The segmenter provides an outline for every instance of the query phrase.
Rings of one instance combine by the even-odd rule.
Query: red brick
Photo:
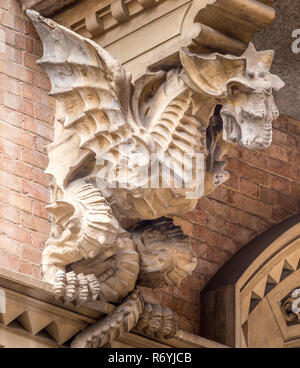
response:
[[[221,266],[217,264],[203,259],[198,259],[196,270],[194,271],[204,275],[209,279],[210,278],[217,272],[220,267]],[[189,300],[192,302],[197,302],[194,300]]]
[[[280,131],[286,132],[288,128],[287,129],[288,123],[288,118],[283,116],[279,116],[279,118],[273,122],[273,130],[277,129],[278,130],[282,130]]]
[[[41,56],[43,53],[43,48],[42,43],[40,39],[36,39],[34,43],[34,49],[33,53],[38,56]]]
[[[2,12],[1,15],[1,25],[2,25],[9,28],[13,30],[15,30],[15,22],[14,15],[12,13],[8,12]]]
[[[34,47],[34,42],[31,38],[27,37],[22,34],[18,33],[15,34],[14,42],[14,46],[17,48],[19,48],[25,50],[30,53],[33,53]]]
[[[35,87],[30,85],[25,84],[23,87],[23,96],[24,98],[34,102],[41,102],[41,94],[38,88]]]
[[[300,130],[299,121],[294,120],[290,118],[288,118],[287,129],[290,134],[295,135],[300,137]]]
[[[169,308],[173,311],[179,314],[182,314],[185,302],[183,299],[177,298],[173,296],[168,293],[162,292],[162,296],[161,301],[162,305]]]
[[[273,134],[272,139],[273,143],[276,143],[281,145],[286,146],[287,142],[287,134],[280,131],[276,129],[273,129]]]
[[[22,157],[23,161],[34,166],[44,169],[47,167],[48,163],[48,159],[46,155],[39,152],[24,148],[22,152]]]
[[[267,219],[272,217],[272,206],[267,204],[265,204],[257,200],[250,198],[238,193],[233,192],[229,192],[229,203],[233,204],[239,208],[258,216],[260,216]]]
[[[193,235],[193,237],[218,248],[225,250],[231,253],[235,253],[236,248],[236,244],[233,241],[233,240],[218,233],[210,230],[204,227],[201,227],[197,225],[195,225],[193,229],[192,237]]]
[[[13,45],[11,46],[15,47],[14,43],[15,37],[15,31],[6,27],[4,27],[5,37],[5,43],[8,44]]]
[[[34,120],[28,117],[24,119],[24,123],[23,128],[26,130],[34,133],[49,140],[52,140],[53,134],[53,129],[46,124],[41,122],[37,120]]]
[[[20,97],[14,94],[7,91],[0,91],[0,100],[1,104],[11,109],[19,111],[21,110],[22,102]]]
[[[189,212],[188,212],[180,216],[184,219],[190,222],[195,223],[200,225],[204,225],[206,221],[205,220],[205,216],[204,212],[197,209],[194,210]]]
[[[34,215],[48,220],[49,218],[49,214],[45,207],[46,205],[47,204],[40,202],[36,202],[36,200],[33,204],[33,213]]]
[[[33,71],[28,69],[25,67],[12,63],[6,63],[5,68],[6,74],[14,78],[22,81],[27,83],[34,84],[34,73]]]
[[[18,267],[18,271],[23,274],[30,276],[32,275],[32,265],[27,261],[21,260],[21,259],[17,261]]]
[[[45,245],[45,243],[48,239],[49,238],[49,234],[42,234],[38,232],[32,232],[31,235],[31,245],[36,248],[41,249],[43,249]]]
[[[22,51],[13,47],[13,46],[6,44],[5,45],[5,55],[3,55],[3,57],[5,56],[6,60],[9,61],[19,64],[23,63],[22,62]],[[1,51],[0,55],[2,53]],[[1,29],[0,31],[1,33]],[[1,39],[1,35],[0,37]]]
[[[8,269],[13,271],[17,271],[19,270],[18,265],[18,260],[16,256],[0,252],[0,266]]]
[[[36,279],[42,279],[42,273],[40,265],[36,266],[35,265],[31,265],[32,269],[32,277]]]
[[[49,234],[50,230],[50,223],[47,221],[38,217],[25,213],[23,213],[22,216],[22,226],[27,229],[37,231],[41,233],[48,234]]]
[[[197,207],[211,213],[214,213],[224,218],[228,221],[235,223],[237,223],[238,219],[238,212],[235,208],[231,207],[226,204],[216,201],[210,198],[203,198],[198,202]]]
[[[23,180],[22,185],[22,189],[23,193],[31,197],[40,201],[48,203],[49,201],[49,189],[37,183],[35,183]]]
[[[192,320],[196,322],[195,325],[200,325],[200,305],[198,304],[190,303],[186,302],[185,301],[184,306],[181,310],[181,315],[191,319]]]
[[[21,96],[22,88],[21,84],[22,82],[13,78],[9,77],[5,75],[1,75],[0,78],[0,83],[1,89],[3,89],[9,92],[18,96]]]
[[[292,180],[296,179],[297,175],[297,173],[296,169],[286,164],[284,164],[279,160],[268,157],[265,157],[265,166],[267,170],[272,172],[286,179],[292,179]]]
[[[258,198],[259,198],[259,187],[258,185],[247,180],[243,178],[240,178],[240,184],[239,182],[240,187],[240,191],[241,193],[251,197]]]
[[[238,210],[238,224],[246,228],[256,231],[259,229],[261,221],[260,217],[256,216],[250,214],[240,210],[239,212]]]
[[[173,295],[176,297],[192,303],[199,303],[200,297],[200,291],[192,288],[188,285],[182,284],[180,288],[174,287],[173,290]]]
[[[179,316],[178,319],[178,329],[182,330],[189,331],[194,334],[199,335],[200,335],[200,325],[199,323],[195,323],[193,319],[189,319],[183,316]]]
[[[7,254],[13,255],[17,257],[20,257],[21,255],[21,245],[16,241],[10,238],[3,234],[0,234],[0,253],[1,253],[4,252]],[[0,254],[0,258],[1,258],[1,254]]]
[[[228,234],[230,237],[232,239],[242,245],[244,245],[248,243],[255,235],[256,234],[252,231],[243,227],[232,224],[228,224]]]
[[[11,0],[9,1],[5,0],[1,0],[0,3],[1,8],[7,10],[8,10],[12,13],[21,16],[22,14],[21,6],[19,2],[15,0]]]
[[[16,161],[7,157],[0,155],[0,169],[24,178],[28,179],[32,179],[32,167],[20,161]]]
[[[228,171],[233,172],[241,177],[243,177],[253,182],[261,185],[268,186],[270,185],[270,179],[268,174],[264,171],[253,167],[248,165],[249,164],[236,160],[229,160]]]
[[[0,203],[0,218],[4,220],[5,220],[18,224],[20,223],[20,211],[16,208],[4,205]]]
[[[287,147],[282,147],[273,143],[265,152],[265,154],[271,157],[279,160],[282,161],[288,162],[290,157],[289,151],[288,151]]]
[[[37,168],[33,168],[33,178],[34,182],[36,182],[44,186],[49,187],[50,187],[51,181],[51,176],[47,174],[45,174],[43,170]]]
[[[16,144],[6,140],[0,138],[0,154],[11,157],[17,159],[21,159],[21,156],[22,150],[20,146]]]
[[[44,139],[44,138],[37,136],[34,139],[34,144],[33,149],[42,153],[47,154],[47,149],[45,148],[49,145],[49,141]]]
[[[16,176],[0,170],[0,186],[9,188],[10,189],[16,191],[21,192],[22,186],[21,179],[17,177]]]
[[[53,110],[50,108],[44,105],[36,104],[35,107],[35,116],[38,120],[51,124],[53,124],[54,114]],[[36,102],[38,102],[37,100]]]
[[[222,186],[219,186],[214,192],[210,194],[209,198],[212,198],[219,201],[226,202],[228,201],[228,189]]]
[[[220,233],[226,235],[228,234],[227,227],[227,221],[226,221],[222,218],[219,217],[212,213],[208,213],[206,216],[206,226],[207,228]]]
[[[231,173],[230,176],[229,180],[228,180],[224,183],[224,187],[225,186],[232,189],[238,190],[239,186],[239,180],[238,176],[235,175]]]
[[[25,21],[24,27],[24,32],[25,34],[30,36],[34,38],[38,38],[38,35],[33,25],[30,21]]]
[[[39,88],[44,89],[47,91],[50,91],[51,89],[51,83],[47,75],[43,72],[44,73],[35,73],[36,80],[36,84]]]
[[[41,251],[35,248],[34,248],[27,246],[23,246],[22,251],[22,259],[33,263],[38,265],[41,264]]]
[[[24,100],[22,100],[21,103],[20,111],[25,115],[27,115],[31,117],[34,117],[34,104],[32,102]]]
[[[246,149],[240,149],[239,152],[239,159],[249,165],[260,168],[265,169],[264,161],[262,159],[261,152],[257,151],[254,151]]]
[[[299,166],[300,166],[300,154],[296,153],[297,152],[292,151],[291,160],[292,161],[294,165]]]
[[[22,18],[18,16],[14,16],[14,27],[15,31],[22,32],[24,32],[25,22],[23,18],[22,20]]]
[[[30,244],[30,232],[26,230],[15,224],[6,221],[0,220],[0,233],[5,234],[9,237],[22,243]]]
[[[0,200],[1,202],[14,207],[30,213],[32,212],[32,200],[29,198],[21,194],[12,191],[6,188],[0,188]]]
[[[4,106],[0,106],[0,121],[2,121],[18,127],[21,127],[23,123],[23,117],[21,113],[17,111],[15,111]]]
[[[181,285],[185,285],[194,290],[202,291],[202,290],[205,285],[205,278],[202,274],[195,272],[193,272],[193,274],[188,276],[183,280]],[[199,299],[195,302],[198,304],[200,304],[200,300]],[[199,318],[198,316],[197,320]]]
[[[292,214],[291,212],[281,208],[275,207],[273,208],[273,212],[272,219],[273,219],[275,223],[279,223],[292,216]]]
[[[231,254],[219,248],[217,248],[202,242],[196,239],[191,239],[191,245],[193,250],[199,258],[205,259],[214,263],[221,264],[221,265],[231,258]]]
[[[43,73],[43,69],[36,63],[39,58],[38,56],[30,54],[31,53],[24,52],[23,56],[23,60],[24,66],[25,66],[35,71],[37,71],[41,73]]]
[[[34,142],[32,134],[29,134],[29,133],[5,123],[1,122],[0,123],[0,137],[4,138],[19,145],[24,146],[30,148],[32,148]]]
[[[261,201],[276,205],[286,209],[290,211],[292,211],[296,212],[300,210],[300,198],[298,198],[298,202],[293,196],[289,196],[282,194],[284,193],[277,192],[267,188],[261,188]]]
[[[282,178],[275,176],[271,176],[271,188],[277,191],[281,192],[285,194],[291,194],[291,182]]]
[[[290,147],[292,151],[296,153],[300,153],[300,137],[294,136],[288,136],[288,143],[287,143],[289,147]]]
[[[295,200],[299,202],[300,202],[300,184],[294,183],[292,183],[292,193],[295,197]]]

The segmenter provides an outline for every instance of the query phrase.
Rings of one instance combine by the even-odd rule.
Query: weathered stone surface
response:
[[[284,82],[269,72],[273,58],[273,52],[257,52],[251,44],[241,57],[215,53],[207,55],[196,54],[187,49],[180,50],[181,68],[146,73],[132,85],[130,77],[119,63],[95,43],[31,11],[27,13],[32,20],[44,44],[44,56],[38,63],[44,67],[52,82],[51,94],[57,101],[55,141],[49,146],[49,165],[46,171],[55,178],[53,201],[49,208],[53,218],[52,234],[43,253],[44,279],[55,284],[54,289],[67,303],[76,300],[80,304],[96,296],[109,302],[120,303],[139,283],[152,287],[180,285],[181,281],[195,269],[196,259],[185,237],[169,220],[159,218],[175,215],[194,209],[200,197],[210,193],[227,179],[224,157],[230,147],[237,145],[251,149],[267,148],[272,142],[272,121],[279,116],[271,93],[281,88]],[[104,344],[112,339],[107,334],[115,325],[113,316],[100,323],[95,345]],[[122,305],[116,321],[118,326],[125,323],[128,331],[134,324],[127,325]],[[180,169],[183,162],[192,174],[188,175]],[[153,170],[153,154],[155,159],[161,170]],[[200,166],[196,158],[204,157]]]

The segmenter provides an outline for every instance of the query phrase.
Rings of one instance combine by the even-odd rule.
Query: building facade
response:
[[[297,299],[300,286],[300,140],[298,27],[300,1],[246,0],[70,0],[55,1],[33,0],[0,1],[1,18],[0,151],[0,289],[3,293],[0,320],[0,345],[7,347],[107,346],[116,347],[300,347],[300,329]],[[115,163],[115,130],[105,137],[98,128],[97,118],[118,125],[124,117],[124,129],[116,131],[125,142],[138,119],[147,131],[132,135],[136,151],[146,154],[152,133],[155,148],[166,147],[158,140],[170,137],[165,129],[169,120],[174,131],[167,146],[172,157],[181,149],[187,153],[199,147],[204,159],[198,197],[181,201],[166,190],[158,193],[115,188],[103,199],[90,187],[94,182],[94,169],[102,167],[103,146],[110,145],[105,160]],[[266,90],[267,82],[274,91],[274,99],[280,114],[267,108],[254,126],[263,104],[251,98]],[[224,113],[226,105],[245,111],[250,123],[239,128]],[[185,92],[190,100],[180,121],[175,123],[174,100],[186,98]],[[191,115],[202,126],[187,139],[182,133],[196,124]],[[274,119],[271,132],[259,135],[270,115]],[[96,275],[98,280],[76,278],[79,273]],[[117,258],[124,247],[131,258]],[[81,263],[82,253],[95,261]],[[193,135],[199,137],[201,144],[191,145]],[[96,243],[106,247],[96,252],[91,244]],[[90,334],[91,325],[99,327],[96,336]],[[69,272],[54,275],[59,266]],[[78,189],[84,179],[86,193]],[[119,287],[117,296],[107,289]],[[259,132],[251,144],[252,130]],[[263,50],[275,50],[274,58]],[[76,295],[71,293],[75,284],[79,287]],[[109,244],[113,250],[103,258]],[[116,231],[118,239],[106,235]],[[135,91],[131,97],[129,86],[134,85]],[[166,124],[153,125],[158,118]],[[139,294],[131,293],[137,283]],[[102,48],[96,58],[96,44]],[[273,106],[270,102],[264,102],[263,108]],[[261,53],[249,47],[250,41]],[[132,109],[134,118],[125,114]],[[131,99],[126,111],[126,97]],[[120,63],[115,65],[109,55]]]

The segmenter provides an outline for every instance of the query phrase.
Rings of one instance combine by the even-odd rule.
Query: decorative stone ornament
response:
[[[145,306],[136,289],[137,285],[152,287],[179,286],[182,280],[194,270],[197,260],[186,237],[179,228],[174,226],[170,217],[194,209],[200,197],[208,194],[228,179],[224,157],[229,148],[236,145],[252,149],[269,147],[272,139],[272,121],[279,116],[271,93],[283,87],[283,82],[269,72],[273,56],[271,51],[257,52],[252,44],[241,57],[220,54],[198,55],[185,48],[180,51],[181,67],[146,73],[133,84],[130,76],[116,60],[94,42],[79,35],[32,11],[27,11],[43,42],[44,54],[40,62],[52,82],[51,94],[57,101],[54,142],[48,146],[49,162],[47,172],[54,177],[53,202],[48,208],[53,218],[52,232],[43,254],[44,280],[53,283],[55,295],[68,303],[75,302],[80,305],[95,298],[120,305],[111,315],[77,336],[73,346],[102,346],[135,326],[145,333],[166,337],[174,335],[176,319],[170,311],[158,306]],[[115,11],[118,11],[119,2],[115,0]]]

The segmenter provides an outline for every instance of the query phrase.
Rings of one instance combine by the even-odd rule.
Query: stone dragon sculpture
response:
[[[47,171],[55,180],[52,190],[53,203],[47,207],[53,218],[52,232],[43,252],[43,279],[53,284],[55,296],[68,303],[76,302],[78,306],[88,301],[98,299],[118,305],[114,312],[78,335],[73,342],[74,347],[100,347],[133,328],[156,337],[173,337],[176,330],[176,315],[167,308],[145,303],[138,292],[137,285],[153,288],[169,286],[179,286],[181,281],[194,270],[197,260],[186,237],[178,227],[174,226],[171,217],[193,209],[201,196],[208,194],[228,179],[224,158],[229,148],[235,145],[252,149],[267,148],[272,142],[272,121],[279,116],[271,93],[283,87],[283,82],[269,71],[274,57],[271,51],[257,52],[252,44],[241,57],[215,53],[202,55],[194,54],[188,48],[180,50],[179,65],[168,70],[149,71],[134,83],[121,65],[93,41],[84,38],[33,11],[27,11],[43,43],[44,53],[38,63],[44,68],[52,83],[51,95],[57,100],[54,141],[48,146],[49,164]],[[164,167],[169,174],[162,177],[160,170],[151,170],[155,166]],[[181,169],[183,161],[193,175],[185,175]]]

